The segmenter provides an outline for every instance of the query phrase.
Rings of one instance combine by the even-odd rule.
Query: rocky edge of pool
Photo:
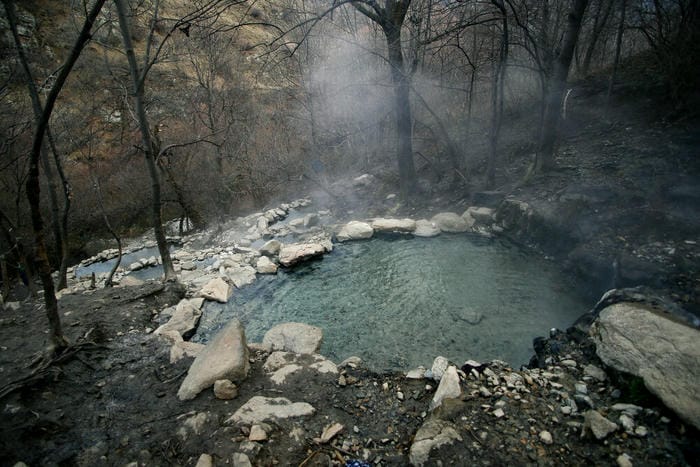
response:
[[[399,210],[385,209],[382,216],[353,212],[339,214],[306,198],[236,219],[219,229],[172,239],[179,284],[144,281],[135,273],[158,264],[155,258],[140,258],[118,270],[115,289],[100,288],[106,273],[85,274],[92,263],[111,260],[116,252],[106,251],[72,269],[71,286],[59,296],[66,333],[79,345],[56,366],[27,369],[26,360],[9,358],[25,343],[27,330],[35,330],[34,339],[46,339],[39,303],[11,303],[1,317],[5,336],[1,366],[8,382],[0,393],[4,415],[11,418],[4,426],[0,453],[6,465],[286,465],[505,465],[615,464],[620,465],[691,465],[697,461],[700,412],[697,383],[700,370],[698,319],[658,291],[642,287],[610,290],[567,330],[552,329],[548,336],[535,339],[534,354],[527,368],[515,369],[501,361],[450,360],[435,354],[425,367],[407,368],[402,372],[376,373],[357,357],[334,362],[319,354],[324,330],[305,323],[281,323],[268,330],[261,342],[248,342],[241,322],[231,319],[204,345],[191,341],[208,302],[222,303],[261,276],[328,254],[338,242],[360,241],[381,234],[429,237],[449,233],[509,236],[519,241],[541,228],[536,209],[522,200],[507,198],[452,210],[405,216]],[[149,245],[142,238],[129,248],[132,254]],[[361,176],[352,183],[360,189],[370,182]]]

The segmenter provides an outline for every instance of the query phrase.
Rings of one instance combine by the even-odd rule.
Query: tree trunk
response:
[[[620,59],[622,42],[623,35],[626,16],[626,8],[627,0],[621,0],[621,4],[620,21],[617,28],[614,61],[612,71],[609,80],[605,104],[605,112],[607,116],[609,108],[612,91],[616,77]]]
[[[602,11],[604,6],[603,4],[606,0],[600,0],[599,7],[596,11],[596,14],[593,27],[589,41],[589,44],[586,50],[581,71],[584,76],[588,74],[594,51],[601,34],[606,24],[613,5],[615,0],[607,0],[607,4],[603,13]]]
[[[535,158],[534,173],[540,173],[556,169],[555,154],[555,148],[560,118],[561,104],[565,89],[569,70],[579,33],[581,28],[582,18],[589,0],[575,0],[572,9],[567,18],[567,28],[563,40],[561,51],[553,63],[553,71],[546,98],[538,151]]]
[[[54,84],[47,98],[33,138],[28,177],[26,184],[26,190],[31,212],[31,217],[35,243],[35,252],[39,275],[43,286],[47,317],[50,325],[50,337],[54,352],[58,352],[67,346],[68,342],[64,336],[62,331],[53,281],[51,275],[51,269],[45,245],[43,223],[40,207],[39,160],[44,137],[54,105],[59,93],[85,45],[90,38],[90,31],[100,11],[106,0],[97,0],[89,12],[78,37],[58,75]]]
[[[61,290],[67,286],[67,260],[68,256],[67,237],[67,218],[69,207],[68,196],[65,196],[65,204],[62,218],[59,214],[59,208],[56,181],[48,155],[49,149],[45,142],[41,148],[40,158],[48,184],[48,189],[52,219],[52,227],[55,243],[56,252],[60,262],[57,290]],[[19,61],[25,75],[26,84],[32,105],[35,121],[38,122],[42,113],[42,107],[38,91],[19,37],[14,6],[11,0],[3,0],[8,21],[18,55]],[[54,155],[54,160],[65,189],[67,182],[48,126],[46,131],[49,142]]]
[[[506,67],[508,56],[508,48],[509,36],[507,12],[503,0],[492,0],[492,4],[498,8],[502,17],[502,33],[497,62],[494,65],[494,73],[492,87],[492,116],[491,127],[489,136],[490,148],[490,153],[488,158],[486,188],[489,189],[494,189],[496,184],[495,177],[495,172],[499,137],[502,124],[504,100],[504,91]]]
[[[176,275],[170,255],[162,222],[161,203],[161,187],[155,159],[154,146],[150,131],[143,98],[144,91],[143,80],[136,59],[131,39],[131,35],[127,15],[127,6],[123,0],[115,0],[119,21],[120,28],[129,66],[132,83],[132,90],[137,118],[141,135],[144,154],[151,182],[152,200],[152,220],[157,244],[162,261],[165,281],[176,279]]]
[[[397,134],[397,157],[401,191],[404,198],[410,197],[417,190],[417,180],[413,158],[412,139],[412,123],[408,77],[405,72],[401,41],[400,26],[390,24],[384,30],[387,40],[389,60],[391,71],[392,83],[394,87],[394,106]]]

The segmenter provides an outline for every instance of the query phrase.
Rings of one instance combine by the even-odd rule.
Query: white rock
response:
[[[200,295],[204,298],[222,303],[226,303],[230,297],[230,287],[222,278],[215,278],[210,281],[204,286],[200,292]]]
[[[177,362],[183,358],[188,357],[196,357],[200,354],[199,353],[206,347],[202,344],[191,342],[180,341],[173,344],[170,349],[170,363],[172,364]]]
[[[599,441],[605,438],[611,433],[618,429],[618,425],[612,422],[595,410],[588,410],[584,415],[584,429],[588,428]]]
[[[431,372],[432,378],[438,381],[441,379],[444,373],[447,369],[449,365],[449,361],[445,357],[439,356],[435,358],[431,368]]]
[[[214,393],[216,398],[222,400],[230,400],[236,398],[238,394],[237,387],[231,380],[224,379],[214,381]]]
[[[266,333],[263,339],[263,344],[269,345],[272,350],[280,350],[303,354],[311,354],[318,351],[322,343],[323,333],[321,329],[317,327],[302,323],[285,323],[275,326]]]
[[[469,230],[470,226],[464,218],[452,212],[445,212],[434,215],[430,222],[435,223],[442,232],[465,232]]]
[[[451,444],[455,441],[463,441],[454,425],[447,421],[431,418],[426,421],[417,432],[415,436],[409,452],[409,459],[412,466],[423,466],[429,459],[431,450],[437,449],[441,446]]]
[[[616,462],[618,466],[619,467],[633,467],[633,464],[631,460],[632,459],[628,454],[624,453],[623,453],[616,458]]]
[[[378,232],[412,233],[416,228],[416,221],[407,218],[403,219],[377,218],[372,220],[371,225],[374,230]]]
[[[412,370],[411,370],[406,373],[406,378],[409,379],[422,379],[424,378],[426,369],[421,366],[417,368]]]
[[[548,430],[547,432],[546,430],[539,433],[539,439],[545,444],[550,445],[553,443],[553,439],[552,435]]]
[[[250,433],[248,439],[255,442],[263,441],[267,440],[268,436],[266,431],[258,424],[253,424],[250,429]]]
[[[330,441],[341,432],[344,428],[343,424],[338,423],[334,423],[324,428],[320,438],[320,443],[324,444]]]
[[[661,314],[650,310],[643,305],[635,303],[617,303],[602,310],[591,328],[590,332],[596,345],[596,352],[605,364],[618,370],[641,377],[644,381],[646,387],[681,418],[700,429],[700,399],[698,395],[697,383],[700,377],[700,331],[676,321],[669,320]]]
[[[256,269],[257,273],[262,274],[277,274],[278,266],[271,261],[267,256],[262,256],[257,259],[256,265]]]
[[[252,467],[252,464],[248,456],[243,453],[237,452],[232,455],[232,467]]]
[[[287,245],[282,247],[279,254],[279,261],[282,266],[289,267],[301,262],[320,256],[329,251],[326,245],[319,243],[302,243],[298,244]]]
[[[287,376],[288,376],[302,369],[303,367],[299,365],[295,364],[289,364],[282,367],[277,370],[270,376],[270,380],[276,385],[280,385],[285,383]]]
[[[619,418],[618,420],[620,424],[626,432],[631,433],[634,431],[635,423],[633,419],[628,415],[623,413]]]
[[[161,326],[154,331],[155,335],[170,331],[178,331],[182,336],[195,330],[202,313],[200,309],[201,305],[201,301],[192,301],[188,299],[182,299],[176,307],[171,317],[167,323]]]
[[[233,283],[236,288],[241,288],[254,282],[256,277],[256,270],[252,267],[248,265],[241,265],[239,264],[234,267],[230,267],[225,269],[225,273],[229,280]]]
[[[260,396],[253,396],[228,419],[226,423],[233,423],[252,424],[264,422],[264,421],[311,415],[315,413],[315,409],[310,404],[303,402],[292,402],[285,398],[280,397],[276,398],[271,398]]]
[[[488,225],[492,224],[494,220],[495,210],[491,208],[485,207],[475,207],[473,206],[468,208],[465,214],[467,214],[472,218],[479,224]]]
[[[497,418],[501,418],[505,416],[505,413],[502,408],[499,408],[495,410],[491,413]]]
[[[442,376],[440,383],[430,403],[430,410],[433,410],[441,405],[444,399],[449,398],[458,398],[462,394],[459,376],[455,366],[449,366]]]
[[[246,378],[250,367],[248,359],[248,350],[242,325],[235,319],[219,331],[212,341],[201,351],[192,364],[178,391],[178,399],[183,400],[192,399],[204,389],[213,385],[216,380],[229,379],[235,382],[240,382]]]
[[[607,380],[607,375],[603,370],[596,366],[589,364],[584,367],[584,375],[589,376],[601,382]]]
[[[364,222],[352,221],[343,226],[336,235],[337,241],[342,242],[354,240],[367,239],[373,237],[374,229],[370,225]]]
[[[423,219],[416,221],[416,227],[413,234],[418,237],[433,237],[439,235],[441,231],[437,224],[426,219]]]
[[[261,247],[259,251],[262,255],[267,256],[274,256],[278,254],[280,250],[282,245],[279,241],[273,239],[268,241]]]
[[[195,466],[196,467],[213,467],[213,459],[211,455],[207,454],[201,454]]]

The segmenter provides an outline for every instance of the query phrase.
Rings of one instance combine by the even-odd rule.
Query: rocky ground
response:
[[[528,152],[514,151],[497,193],[464,188],[426,189],[421,203],[400,203],[380,177],[349,178],[330,187],[335,196],[320,190],[308,211],[283,221],[290,211],[277,204],[264,212],[182,240],[183,250],[175,255],[182,284],[141,283],[120,272],[120,287],[91,289],[89,280],[75,281],[59,302],[65,330],[74,347],[51,362],[39,358],[47,342],[47,326],[40,301],[26,300],[0,311],[0,410],[0,464],[5,465],[210,465],[388,465],[539,464],[696,465],[700,447],[691,414],[670,410],[646,390],[643,380],[614,370],[600,360],[585,325],[537,341],[531,369],[514,370],[499,362],[437,362],[426,374],[375,374],[358,362],[329,362],[312,354],[280,354],[263,345],[250,345],[248,376],[232,385],[222,382],[186,402],[177,396],[198,347],[186,342],[192,330],[176,326],[164,329],[185,296],[193,317],[198,311],[194,298],[217,276],[225,277],[224,294],[273,269],[292,253],[277,250],[262,255],[252,245],[261,235],[307,243],[294,253],[320,255],[331,247],[331,233],[342,239],[342,228],[326,225],[376,217],[429,219],[419,225],[424,233],[446,225],[431,216],[444,210],[457,212],[452,224],[490,234],[506,235],[562,262],[595,297],[613,286],[647,285],[671,304],[679,321],[692,323],[700,292],[697,212],[698,200],[697,121],[665,122],[643,118],[643,102],[620,107],[617,118],[605,121],[589,109],[573,112],[576,129],[560,148],[560,171],[520,184]],[[367,221],[350,236],[382,230],[386,223]],[[496,210],[463,215],[471,204]],[[265,403],[272,403],[277,417],[265,417]],[[418,227],[394,224],[388,229],[417,231]],[[124,272],[144,266],[128,264]],[[212,259],[207,267],[197,261]]]

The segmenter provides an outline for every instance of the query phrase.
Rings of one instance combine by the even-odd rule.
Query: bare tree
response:
[[[68,342],[62,331],[58,309],[58,305],[51,273],[51,266],[49,261],[45,244],[43,222],[40,207],[39,161],[45,133],[57,98],[70,73],[85,45],[90,38],[90,32],[106,0],[97,0],[88,12],[80,32],[47,97],[33,139],[30,160],[29,176],[26,185],[26,191],[30,206],[35,247],[35,252],[39,275],[43,286],[46,311],[50,326],[50,337],[54,353],[58,352],[68,346]]]
[[[545,172],[556,168],[555,153],[555,146],[557,138],[561,110],[561,106],[569,71],[580,30],[583,16],[589,0],[574,0],[571,10],[567,16],[567,27],[562,42],[561,49],[553,64],[552,76],[546,98],[546,102],[538,146],[533,168],[534,173]]]

